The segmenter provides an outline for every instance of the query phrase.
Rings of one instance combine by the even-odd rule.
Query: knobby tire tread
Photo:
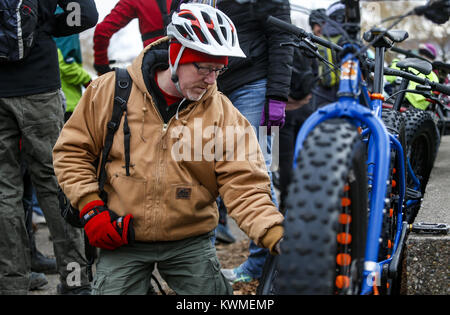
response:
[[[281,247],[282,253],[278,259],[277,276],[273,281],[272,288],[280,294],[333,294],[335,281],[338,219],[342,207],[341,200],[346,182],[351,173],[353,159],[358,148],[365,148],[355,127],[345,120],[339,119],[333,119],[321,124],[313,130],[307,138],[299,155],[296,168],[293,172],[293,180],[288,189],[287,208],[285,223],[285,235]],[[364,173],[364,179],[360,185],[367,192],[367,180]],[[359,158],[365,174],[365,154]],[[367,212],[367,199],[364,199],[363,211]]]
[[[420,179],[420,192],[424,194],[437,154],[440,138],[438,130],[434,120],[430,113],[422,110],[412,108],[403,113],[405,118],[406,134],[407,154],[415,174]],[[421,206],[421,200],[418,203],[410,207],[407,211],[407,221],[412,224]],[[412,180],[408,178],[408,186],[412,186],[413,184]],[[416,151],[417,146],[423,146]]]

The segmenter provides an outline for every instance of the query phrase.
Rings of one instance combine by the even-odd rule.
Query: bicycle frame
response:
[[[401,145],[394,135],[389,133],[381,119],[382,99],[374,99],[369,102],[369,108],[359,103],[359,97],[361,93],[366,101],[371,99],[362,75],[359,61],[352,53],[348,53],[343,59],[341,70],[340,82],[338,94],[338,101],[319,109],[306,120],[298,134],[296,142],[293,167],[295,168],[297,157],[308,134],[318,125],[327,120],[335,118],[343,118],[347,119],[356,126],[367,126],[362,135],[369,135],[368,152],[368,174],[374,174],[369,177],[369,187],[373,187],[369,194],[369,216],[363,276],[364,277],[360,294],[368,294],[372,292],[374,281],[379,279],[384,264],[389,264],[393,257],[378,263],[379,243],[384,216],[386,212],[385,205],[388,175],[390,167],[390,152],[392,148],[398,153],[399,161],[403,161],[404,153]],[[403,164],[399,163],[400,176],[399,183],[401,188],[398,201],[399,209],[403,209],[406,187],[405,168]],[[383,77],[383,69],[384,49],[376,49],[376,62],[379,66],[375,68],[375,78]],[[398,227],[394,242],[393,254],[399,247],[403,219],[402,211],[398,211],[397,218]],[[374,92],[380,92],[381,86],[374,86]],[[354,45],[355,49],[359,51],[359,47]]]

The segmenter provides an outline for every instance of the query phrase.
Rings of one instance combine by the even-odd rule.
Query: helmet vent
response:
[[[219,23],[221,26],[223,24],[223,20],[221,16],[220,15],[216,15]]]
[[[202,11],[201,13],[204,20],[206,24],[212,24],[212,21],[210,17],[206,12]]]
[[[188,33],[189,30],[189,32],[191,31],[190,28],[186,27],[184,27],[184,28],[178,25],[175,25],[176,28],[181,35],[186,38],[190,40],[192,40],[192,38],[191,34]]]
[[[210,32],[211,34],[214,38],[219,44],[223,44],[222,43],[218,35],[214,29],[210,29]]]
[[[227,32],[225,27],[221,27],[220,29],[221,29],[222,34],[226,41],[227,39]]]
[[[195,25],[192,25],[192,28],[195,33],[199,39],[203,44],[207,44],[209,43],[207,39],[204,35],[201,29]]]
[[[195,16],[193,15],[189,12],[180,12],[179,16],[180,14],[180,18],[181,17],[194,21],[196,20]]]

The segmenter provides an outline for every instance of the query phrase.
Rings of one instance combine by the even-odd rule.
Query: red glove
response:
[[[91,79],[90,81],[84,84],[84,88],[85,86],[86,90],[92,81]]]
[[[132,225],[133,216],[131,214],[121,217],[106,207],[103,201],[99,200],[95,200],[85,205],[80,213],[80,217],[90,244],[95,247],[104,249],[113,250],[125,244],[132,244],[134,241],[134,229]]]

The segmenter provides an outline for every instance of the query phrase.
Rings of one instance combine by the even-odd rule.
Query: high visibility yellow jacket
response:
[[[425,110],[430,104],[423,95],[418,94],[414,93],[406,93],[405,97],[411,104],[413,106],[418,109]],[[437,75],[432,71],[429,75],[425,75],[414,69],[410,68],[407,70],[416,75],[420,77],[425,78],[431,81],[435,82],[439,82]],[[419,84],[411,80],[407,88],[413,90]],[[396,69],[400,69],[396,65],[399,60],[398,59],[394,59],[391,64],[391,68]],[[392,83],[397,78],[394,76],[385,76],[385,78],[388,82]]]

